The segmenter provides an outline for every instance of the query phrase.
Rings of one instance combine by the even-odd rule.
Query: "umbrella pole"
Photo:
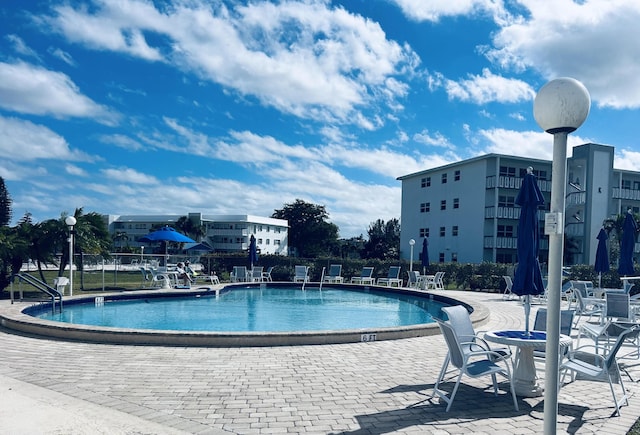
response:
[[[530,313],[530,295],[526,294],[528,295],[525,295],[524,305],[525,319],[525,335],[528,336],[530,335],[529,323]]]
[[[598,288],[601,288],[601,274],[602,276],[601,272],[599,272],[598,279]]]

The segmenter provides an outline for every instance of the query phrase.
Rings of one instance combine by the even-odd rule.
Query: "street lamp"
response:
[[[413,268],[413,259],[414,247],[415,243],[416,243],[414,239],[410,239],[409,241],[410,249],[410,272],[412,272]]]
[[[555,434],[557,425],[560,316],[562,273],[566,172],[566,158],[567,136],[581,126],[587,118],[590,108],[590,96],[584,85],[573,78],[559,78],[549,82],[540,89],[534,100],[534,118],[541,128],[554,136],[553,147],[552,182],[550,212],[545,215],[545,232],[549,237],[547,324],[547,331],[545,368],[544,417],[544,433],[548,435]]]
[[[68,216],[65,221],[69,228],[69,281],[70,291],[69,295],[73,297],[73,267],[74,245],[74,227],[77,222],[76,218],[73,216]]]

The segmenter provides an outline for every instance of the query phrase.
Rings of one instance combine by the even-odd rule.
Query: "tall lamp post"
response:
[[[545,374],[544,411],[544,434],[549,435],[555,434],[557,425],[560,317],[561,299],[564,221],[566,176],[566,161],[567,135],[581,126],[587,118],[590,108],[590,96],[584,85],[573,78],[558,78],[547,83],[538,92],[534,101],[534,117],[539,126],[546,132],[554,136],[553,147],[552,182],[550,212],[545,215],[545,232],[549,237],[547,325],[546,356],[553,356],[545,359]]]
[[[413,268],[413,257],[415,241],[413,238],[409,240],[410,250],[410,272],[412,272]]]
[[[74,245],[74,227],[77,222],[76,218],[73,216],[68,216],[65,221],[69,228],[69,276],[70,296],[73,296],[73,267]]]

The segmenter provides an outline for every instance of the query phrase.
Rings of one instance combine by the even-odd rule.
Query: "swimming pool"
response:
[[[62,312],[53,313],[49,310],[31,314],[39,318],[68,323],[108,327],[160,330],[235,332],[328,331],[350,329],[399,327],[433,322],[433,316],[441,317],[441,308],[448,304],[405,294],[376,291],[352,291],[330,287],[310,289],[267,287],[236,287],[217,296],[200,294],[183,297],[150,298],[126,300],[114,299],[100,304],[90,303],[67,305]]]
[[[300,284],[282,283],[268,286],[274,288],[273,299],[292,291],[299,299],[292,306],[265,309],[259,295],[272,292],[263,284],[244,285],[208,286],[190,290],[156,290],[73,297],[64,301],[63,318],[57,313],[51,317],[51,304],[36,304],[6,307],[0,311],[0,325],[10,329],[42,336],[71,340],[117,344],[226,347],[348,343],[398,339],[437,334],[440,330],[431,320],[432,315],[438,316],[442,305],[460,304],[458,300],[441,295],[403,288],[390,290],[381,287],[333,284],[320,290],[311,284],[302,292]],[[215,317],[226,327],[201,326],[184,328],[196,317]],[[365,300],[370,319],[355,310]],[[289,326],[273,326],[273,321],[289,317]],[[143,323],[125,323],[113,321],[117,319],[137,319]],[[203,307],[201,314],[195,314],[193,303]],[[147,323],[153,318],[161,318],[160,325]],[[125,315],[123,310],[129,305],[136,307]],[[316,317],[325,319],[316,324],[309,321]],[[89,317],[102,318],[101,322],[88,321]],[[86,311],[75,309],[83,305],[92,308]],[[265,319],[258,319],[264,312],[270,313]],[[310,322],[303,326],[302,320]]]

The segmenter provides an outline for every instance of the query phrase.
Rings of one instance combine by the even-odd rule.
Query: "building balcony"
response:
[[[507,249],[517,249],[517,237],[500,237],[484,236],[484,248],[488,248]],[[548,250],[549,246],[547,238],[541,238],[539,242],[539,250]]]
[[[612,198],[615,199],[632,200],[636,200],[640,201],[640,190],[629,189],[623,188],[616,188],[618,187],[612,189]]]
[[[584,205],[586,202],[586,192],[582,191],[577,191],[579,192],[573,192],[566,195],[565,206],[567,207],[579,205]]]
[[[516,189],[520,189],[522,182],[522,177],[495,176],[487,176],[486,179],[486,188],[489,189],[499,188]],[[551,184],[552,184],[550,180],[538,180],[538,186],[542,192],[551,192]]]

